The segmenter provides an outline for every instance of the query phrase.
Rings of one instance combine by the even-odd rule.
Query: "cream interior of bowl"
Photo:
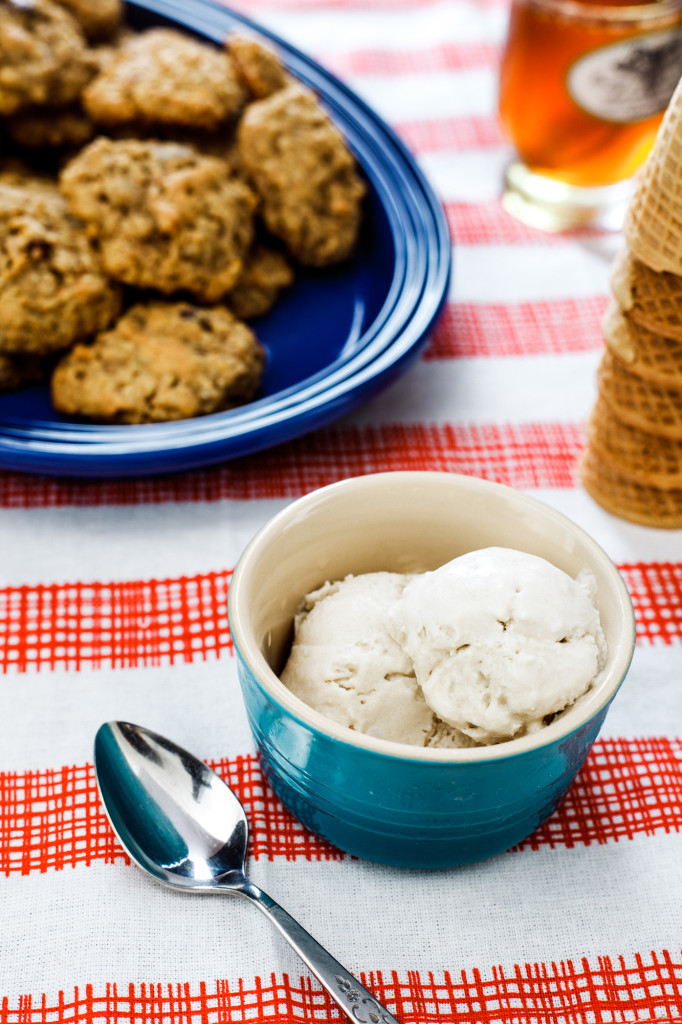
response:
[[[264,527],[246,549],[235,572],[230,591],[230,616],[234,640],[254,675],[277,701],[315,726],[351,742],[405,755],[465,759],[511,753],[511,747],[536,746],[571,731],[608,702],[627,672],[634,645],[634,622],[630,596],[612,561],[585,532],[547,505],[506,487],[470,477],[442,473],[398,472],[355,478],[320,489],[291,504]],[[359,735],[334,724],[293,696],[277,677],[290,648],[294,616],[304,595],[327,581],[354,574],[383,570],[402,572],[432,570],[465,551],[494,545],[517,548],[544,557],[573,577],[588,566],[597,580],[597,602],[608,647],[607,663],[596,684],[578,703],[540,733],[490,747],[452,751],[414,748]]]

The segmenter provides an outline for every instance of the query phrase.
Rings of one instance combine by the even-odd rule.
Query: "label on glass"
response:
[[[580,58],[569,69],[566,81],[568,93],[577,105],[590,115],[612,123],[629,123],[646,119],[665,110],[682,73],[682,34],[679,27],[633,38],[595,50]]]

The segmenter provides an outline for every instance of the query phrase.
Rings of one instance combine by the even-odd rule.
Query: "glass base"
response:
[[[502,198],[502,207],[514,218],[532,227],[549,232],[557,232],[579,227],[590,227],[605,231],[619,232],[622,228],[625,214],[634,190],[634,181],[630,179],[608,186],[588,188],[567,184],[532,171],[519,162],[513,162],[507,169],[505,177],[505,191]]]

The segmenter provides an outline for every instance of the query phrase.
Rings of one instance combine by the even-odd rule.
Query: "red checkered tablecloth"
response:
[[[291,912],[405,1024],[607,1024],[682,1019],[682,532],[644,529],[608,515],[582,490],[575,471],[603,344],[599,321],[608,299],[610,264],[620,240],[616,236],[544,236],[509,219],[498,204],[503,170],[510,154],[495,119],[496,65],[507,16],[505,0],[243,0],[240,9],[321,61],[364,97],[407,141],[442,199],[454,242],[454,270],[448,303],[417,365],[382,394],[343,420],[272,451],[171,478],[78,482],[0,473],[0,1024],[225,1024],[328,1021],[340,1015],[266,919],[242,901],[171,893],[132,867],[116,843],[98,800],[92,764],[93,734],[105,719],[128,719],[168,735],[216,766],[243,799],[252,827],[249,874]],[[490,861],[436,873],[395,870],[349,858],[308,832],[279,804],[262,777],[242,705],[226,612],[226,598],[235,561],[254,532],[286,503],[310,490],[351,475],[405,468],[460,472],[499,481],[542,499],[580,523],[616,561],[632,593],[639,633],[633,666],[589,758],[558,812],[520,846]]]

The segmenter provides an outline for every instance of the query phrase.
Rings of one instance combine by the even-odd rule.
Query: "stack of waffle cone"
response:
[[[654,146],[643,168],[639,183],[627,213],[624,228],[630,250],[637,259],[653,270],[682,275],[682,83],[680,83],[671,99],[658,132]]]
[[[625,246],[614,263],[611,280],[612,300],[602,322],[605,347],[598,373],[598,397],[587,425],[587,447],[580,460],[580,474],[586,490],[607,510],[628,520],[652,527],[682,528],[682,81],[671,101],[625,218]]]

